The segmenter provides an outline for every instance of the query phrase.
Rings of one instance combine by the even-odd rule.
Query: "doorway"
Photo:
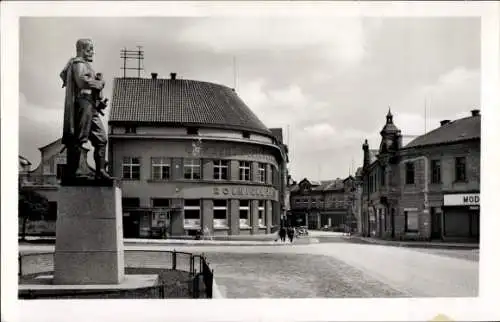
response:
[[[436,210],[436,208],[432,207],[431,210],[431,239],[442,239],[442,214],[441,212]]]
[[[391,208],[390,222],[391,224],[391,238],[394,239],[395,237],[395,208]]]

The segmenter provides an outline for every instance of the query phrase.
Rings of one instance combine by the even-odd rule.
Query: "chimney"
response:
[[[451,120],[443,120],[440,122],[441,126],[443,126],[451,122],[449,121]]]
[[[365,141],[363,145],[364,158],[363,159],[363,168],[364,168],[368,167],[370,163],[370,159],[369,148],[368,142],[365,138]]]
[[[170,73],[171,79],[172,80],[176,80],[176,73]]]
[[[475,109],[471,111],[471,115],[474,117],[475,116],[480,116],[480,111],[479,109]]]
[[[151,78],[154,80],[156,80],[158,75],[158,73],[151,73]]]

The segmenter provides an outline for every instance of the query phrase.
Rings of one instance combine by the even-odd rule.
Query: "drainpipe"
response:
[[[429,214],[428,189],[429,182],[428,167],[428,159],[426,156],[422,156],[414,158],[405,160],[401,163],[405,164],[409,162],[419,161],[420,160],[424,160],[424,186],[423,190],[424,196],[424,206],[423,213]],[[401,191],[401,197],[403,196],[404,192],[404,187]]]

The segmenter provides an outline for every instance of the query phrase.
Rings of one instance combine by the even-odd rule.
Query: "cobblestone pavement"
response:
[[[266,253],[262,254],[222,253],[208,253],[207,257],[215,272],[217,283],[222,296],[229,298],[304,298],[327,297],[331,298],[348,297],[398,297],[409,296],[393,289],[362,272],[334,258],[321,255],[293,254],[275,254]]]
[[[146,267],[159,265],[166,266],[171,264],[170,258],[158,251],[175,249],[181,251],[206,254],[214,271],[216,281],[222,294],[228,297],[290,297],[402,297],[406,296],[419,297],[477,297],[479,277],[479,261],[473,260],[478,251],[420,249],[379,245],[339,242],[304,245],[285,245],[277,247],[263,246],[206,246],[202,247],[190,246],[179,247],[150,245],[126,245],[126,261],[128,266],[142,265]],[[50,251],[48,247],[23,247],[23,251]]]

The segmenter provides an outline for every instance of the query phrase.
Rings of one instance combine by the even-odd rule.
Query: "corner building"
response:
[[[151,78],[115,78],[109,124],[109,157],[111,174],[122,179],[123,230],[125,238],[144,237],[153,238],[166,231],[169,236],[194,235],[199,229],[210,235],[243,235],[271,233],[279,224],[284,198],[287,156],[287,148],[282,142],[280,129],[268,129],[245,104],[232,89],[221,85],[201,81],[178,79],[173,72],[169,79],[159,79],[155,73]]]
[[[386,123],[381,132],[381,141],[379,150],[371,150],[366,139],[364,145],[362,234],[368,236],[391,239],[443,240],[448,241],[478,241],[480,234],[480,166],[481,116],[479,110],[472,110],[470,116],[455,120],[442,120],[440,126],[403,146],[401,132],[394,124],[391,112],[386,117]]]

